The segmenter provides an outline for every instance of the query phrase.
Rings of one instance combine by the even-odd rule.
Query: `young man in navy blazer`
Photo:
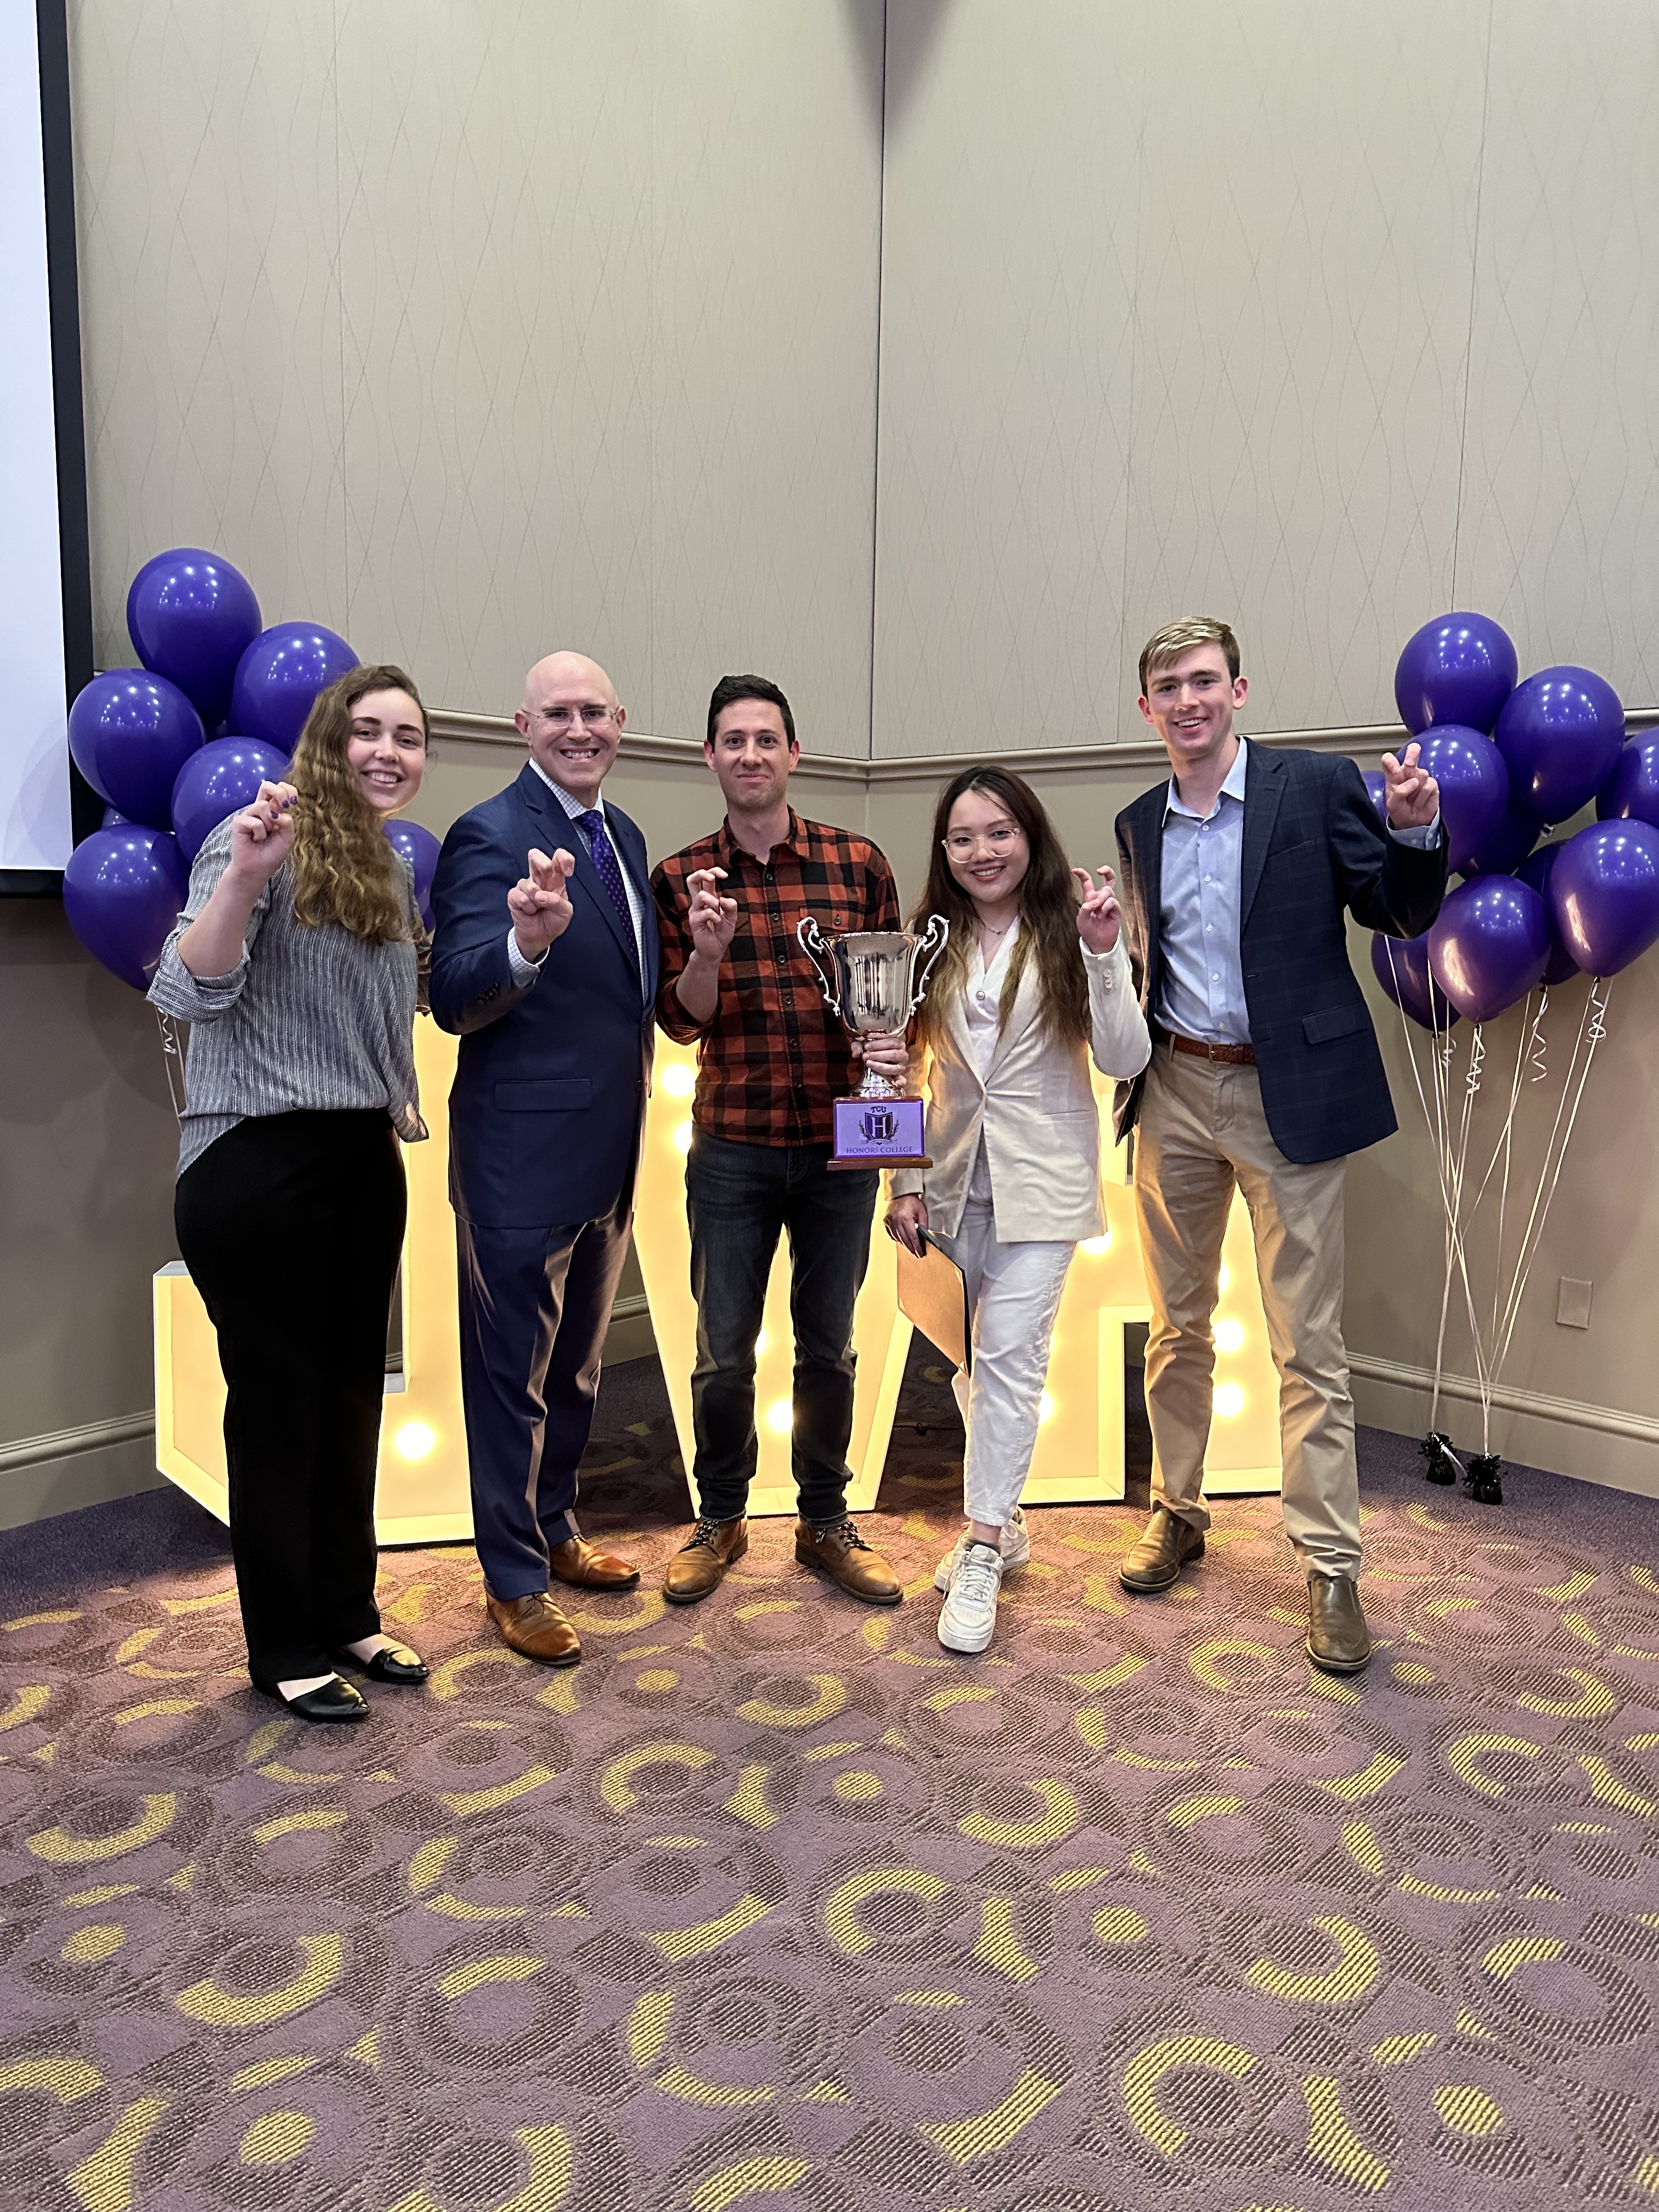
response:
[[[1403,763],[1386,754],[1387,829],[1348,757],[1245,744],[1232,725],[1247,694],[1236,636],[1224,623],[1192,617],[1158,632],[1140,656],[1140,712],[1164,743],[1172,774],[1117,817],[1120,894],[1132,965],[1155,1046],[1146,1073],[1117,1089],[1117,1133],[1135,1128],[1135,1197],[1153,1313],[1145,1380],[1154,1450],[1154,1513],[1119,1571],[1130,1590],[1164,1589],[1205,1547],[1202,1474],[1212,1413],[1213,1336],[1221,1247],[1236,1187],[1249,1204],[1270,1344],[1279,1376],[1284,1528],[1309,1581],[1309,1656],[1328,1673],[1357,1673],[1368,1662],[1370,1644],[1357,1588],[1361,1552],[1353,1415],[1342,1331],[1345,1155],[1388,1136],[1397,1127],[1372,1023],[1348,957],[1344,915],[1396,937],[1417,936],[1435,920],[1446,884],[1447,857],[1436,785],[1409,745]]]
[[[574,1664],[580,1655],[576,1630],[549,1596],[549,1581],[614,1591],[637,1583],[637,1567],[585,1542],[574,1520],[578,1466],[590,1432],[603,1342],[627,1246],[651,1057],[659,945],[642,836],[632,821],[600,796],[626,718],[608,675],[586,656],[560,651],[531,669],[515,721],[531,756],[513,785],[459,818],[447,836],[434,878],[430,1006],[440,1026],[462,1037],[451,1101],[450,1182],[459,1235],[462,1381],[475,1528],[491,1616],[509,1646],[548,1664]]]

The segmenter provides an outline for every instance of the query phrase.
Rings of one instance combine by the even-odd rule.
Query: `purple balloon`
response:
[[[1551,951],[1541,981],[1551,988],[1563,983],[1580,972],[1570,950],[1562,939],[1554,914],[1551,884],[1557,860],[1565,848],[1563,842],[1542,846],[1522,863],[1516,872],[1516,878],[1536,890],[1544,901],[1549,917]]]
[[[1550,896],[1561,939],[1580,969],[1595,975],[1609,976],[1629,964],[1659,938],[1659,828],[1635,819],[1607,821],[1589,826],[1562,844],[1550,878]]]
[[[1522,683],[1505,702],[1498,720],[1495,741],[1509,765],[1513,798],[1543,823],[1562,823],[1570,818],[1597,793],[1615,769],[1624,742],[1623,708],[1612,687],[1593,672],[1571,665],[1541,670]]]
[[[202,549],[179,548],[154,556],[137,572],[127,597],[126,619],[134,647],[143,666],[168,678],[188,696],[207,724],[217,723],[228,710],[235,672],[241,656],[259,632],[262,615],[249,581],[224,557]]]
[[[1540,823],[1511,796],[1496,830],[1467,858],[1460,872],[1466,878],[1513,873],[1536,844],[1541,833]]]
[[[441,848],[441,840],[419,824],[394,817],[385,823],[386,835],[396,850],[409,861],[413,872],[416,902],[428,933],[434,927],[434,920],[430,896],[433,877]]]
[[[290,756],[317,694],[360,663],[346,640],[322,625],[306,622],[281,623],[264,631],[246,647],[236,669],[233,690],[232,720],[238,728]]]
[[[1612,773],[1595,796],[1598,819],[1635,818],[1659,826],[1659,732],[1636,737],[1622,746]]]
[[[280,780],[287,773],[289,760],[276,749],[256,739],[238,736],[210,741],[187,759],[176,779],[170,802],[173,830],[186,863],[191,863],[210,832],[222,821],[256,799],[262,781]]]
[[[1381,769],[1362,770],[1363,779],[1368,793],[1379,817],[1386,823],[1386,778]]]
[[[1418,735],[1431,725],[1454,724],[1490,734],[1516,679],[1518,664],[1515,646],[1500,625],[1488,617],[1474,612],[1452,612],[1435,619],[1417,630],[1403,648],[1395,669],[1395,694],[1399,713],[1408,732]]]
[[[1460,1015],[1435,984],[1428,968],[1427,934],[1401,940],[1379,932],[1373,934],[1371,947],[1372,969],[1383,991],[1408,1016],[1424,1028],[1445,1032],[1456,1024]]]
[[[147,826],[94,831],[71,852],[63,876],[66,918],[84,946],[118,978],[141,992],[147,989],[167,938],[185,900],[189,872],[173,836]]]
[[[201,720],[185,694],[167,679],[140,668],[109,672],[94,678],[77,696],[69,712],[69,746],[77,767],[100,797],[130,819],[164,831],[170,827],[170,801],[173,783],[185,760],[204,743]]]
[[[1472,855],[1498,831],[1509,804],[1509,775],[1504,759],[1491,738],[1474,729],[1456,725],[1436,723],[1421,740],[1419,765],[1436,778],[1440,788],[1440,805],[1449,842],[1449,869],[1462,872]]]
[[[1449,893],[1429,933],[1429,963],[1435,980],[1459,1012],[1477,1024],[1490,1019],[1525,996],[1542,978],[1551,948],[1549,918],[1542,899],[1533,888],[1510,877],[1492,875],[1460,884]]]
[[[127,817],[112,806],[107,805],[104,808],[100,821],[100,827],[106,830],[132,826]]]

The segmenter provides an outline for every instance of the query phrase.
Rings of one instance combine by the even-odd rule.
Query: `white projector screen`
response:
[[[74,842],[65,714],[86,624],[85,606],[66,605],[65,574],[72,598],[80,598],[85,574],[84,458],[81,448],[78,325],[74,292],[72,212],[61,205],[70,172],[62,0],[0,0],[0,299],[8,335],[0,354],[0,889],[41,888],[40,872],[61,872]],[[48,173],[55,186],[49,244]],[[65,252],[70,297],[63,298]]]

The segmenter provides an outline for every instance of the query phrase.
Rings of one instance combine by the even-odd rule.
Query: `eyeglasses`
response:
[[[1003,857],[1024,834],[1018,826],[1006,825],[994,829],[982,836],[957,833],[945,837],[941,842],[948,856],[954,861],[966,861],[982,842],[988,847],[994,857]]]
[[[616,709],[594,702],[574,708],[563,707],[532,711],[532,718],[556,732],[568,732],[579,719],[585,728],[598,731],[613,720]]]

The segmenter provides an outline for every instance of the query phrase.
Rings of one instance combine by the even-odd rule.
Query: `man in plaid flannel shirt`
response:
[[[795,930],[806,913],[829,934],[901,927],[896,887],[884,857],[869,840],[795,814],[786,790],[799,754],[790,705],[781,689],[763,677],[724,677],[711,696],[704,753],[727,802],[722,827],[661,863],[652,876],[663,945],[657,1018],[668,1036],[701,1047],[686,1182],[698,1331],[692,1389],[699,1520],[689,1542],[671,1563],[664,1589],[670,1602],[691,1603],[710,1593],[747,1548],[746,1501],[757,1457],[754,1359],[769,1275],[781,1231],[789,1233],[796,1355],[792,1455],[799,1494],[796,1556],[866,1603],[897,1604],[902,1585],[888,1563],[866,1542],[845,1508],[854,1395],[853,1312],[866,1269],[878,1175],[875,1170],[831,1170],[832,1103],[860,1081],[859,1048],[828,1010]],[[902,1037],[867,1041],[867,1059],[885,1074],[902,1075],[908,1058]]]

